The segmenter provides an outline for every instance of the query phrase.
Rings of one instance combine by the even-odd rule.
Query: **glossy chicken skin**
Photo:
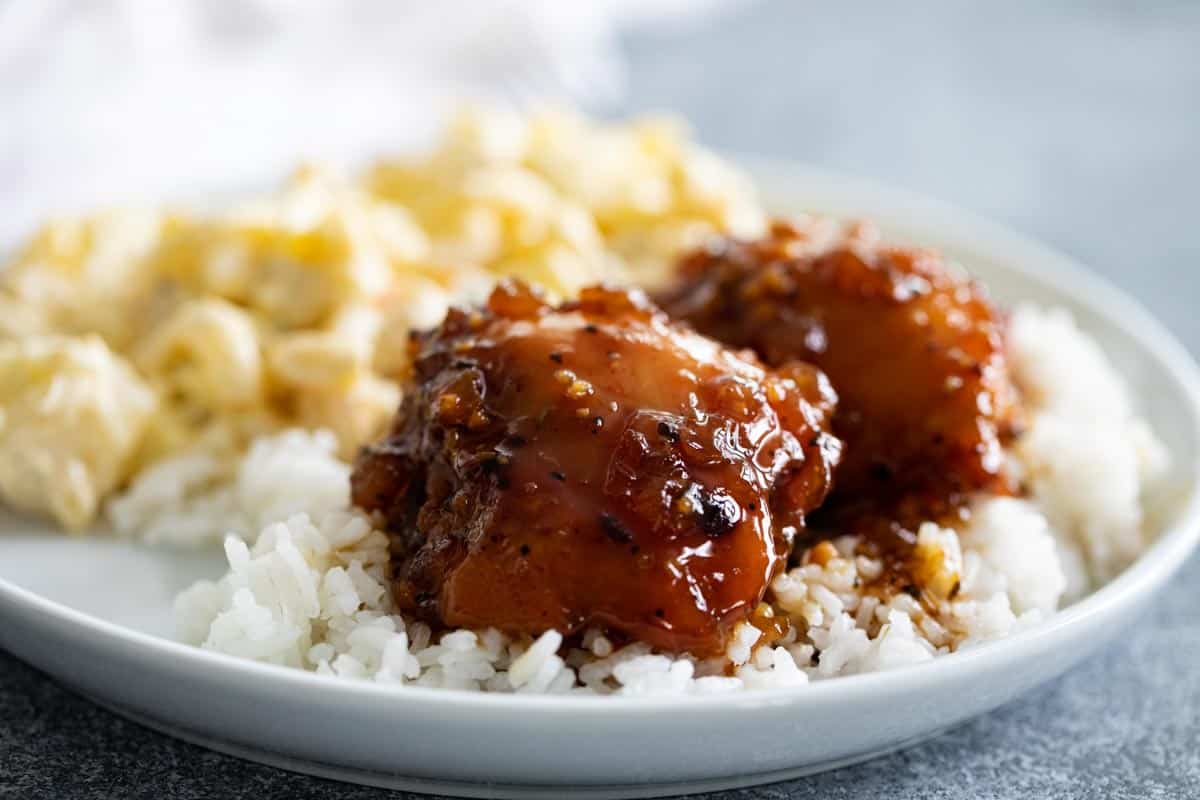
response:
[[[452,310],[440,328],[413,338],[415,375],[389,437],[363,451],[351,480],[356,505],[384,513],[397,548],[395,592],[401,606],[444,626],[496,627],[511,633],[574,632],[595,624],[670,651],[710,654],[721,650],[731,626],[756,608],[809,510],[823,501],[841,445],[826,429],[836,399],[825,376],[803,364],[775,372],[669,321],[639,293],[600,288],[585,289],[580,300],[554,309],[521,284],[505,284],[477,311]]]
[[[846,444],[845,458],[836,475],[834,493],[821,517],[884,533],[898,534],[922,520],[954,517],[968,492],[1008,492],[1002,445],[1014,428],[1015,406],[1004,351],[1004,320],[980,289],[929,251],[879,245],[869,227],[852,228],[846,235],[819,224],[805,229],[777,223],[766,237],[756,241],[727,241],[684,259],[676,285],[657,298],[665,310],[718,340],[734,346],[752,348],[768,365],[802,359],[826,371],[840,398],[833,430]]]

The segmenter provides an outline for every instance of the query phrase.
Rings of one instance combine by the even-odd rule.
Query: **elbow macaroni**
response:
[[[68,530],[80,530],[93,519],[103,498],[127,478],[144,432],[157,408],[156,395],[124,360],[110,351],[98,337],[37,336],[0,344],[0,494],[7,503],[22,510],[47,513]]]
[[[184,302],[134,350],[134,362],[142,373],[148,376],[168,395],[198,407],[220,412],[256,407],[261,403],[262,370],[259,339],[254,320],[248,313],[221,299],[205,298]]]

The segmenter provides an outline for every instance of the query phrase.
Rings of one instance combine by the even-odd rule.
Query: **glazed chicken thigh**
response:
[[[754,611],[810,511],[824,499],[841,446],[828,429],[836,397],[822,372],[799,363],[768,371],[752,355],[736,353],[669,320],[638,292],[601,288],[586,289],[580,300],[553,308],[526,286],[503,283],[480,311],[452,310],[441,327],[411,339],[415,373],[389,437],[363,450],[351,480],[356,505],[383,513],[396,546],[395,594],[401,606],[437,624],[535,634],[552,628],[570,634],[593,624],[670,651],[712,655],[723,648],[732,625]]]
[[[833,429],[847,447],[828,505],[821,513],[829,531],[866,533],[879,544],[891,534],[911,542],[913,526],[924,520],[954,517],[970,492],[1008,493],[1002,445],[1015,429],[1016,405],[1004,354],[1004,320],[979,288],[930,251],[880,245],[869,227],[840,232],[818,222],[808,229],[779,223],[761,241],[726,241],[684,259],[675,285],[656,298],[665,310],[728,345],[751,348],[769,365],[800,359],[816,365],[828,375],[840,398]]]

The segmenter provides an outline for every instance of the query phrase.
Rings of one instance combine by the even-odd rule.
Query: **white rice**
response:
[[[224,535],[232,532],[250,541],[265,525],[303,511],[318,519],[326,512],[348,506],[350,466],[336,459],[338,441],[330,431],[309,432],[296,429],[255,440],[246,455],[231,469],[226,461],[204,450],[162,460],[139,474],[130,488],[106,504],[107,517],[118,534],[141,537],[149,543],[193,547],[219,543]]]
[[[1168,455],[1144,421],[1134,415],[1127,387],[1095,341],[1078,330],[1068,311],[1021,306],[1013,313],[1010,335],[1011,360],[1016,381],[1034,411],[1027,431],[1017,442],[1015,463],[1024,470],[1022,476],[1065,547],[1076,547],[1093,583],[1106,582],[1144,549],[1142,495],[1165,470]],[[1073,597],[1087,584],[1076,574],[1070,583]],[[1067,557],[1080,564],[1075,553]]]
[[[447,632],[434,639],[428,626],[396,611],[386,585],[388,540],[361,512],[346,510],[346,470],[327,435],[293,432],[257,442],[232,479],[221,482],[199,461],[178,458],[147,473],[109,511],[118,527],[160,541],[183,542],[207,539],[222,526],[237,532],[224,540],[230,570],[218,582],[200,582],[177,598],[181,638],[212,650],[349,679],[473,690],[536,693],[700,694],[801,685],[813,680],[907,666],[1011,634],[1052,614],[1065,598],[1073,598],[1125,566],[1145,546],[1140,496],[1165,464],[1164,449],[1133,413],[1123,384],[1096,344],[1076,328],[1067,313],[1022,307],[1013,316],[1012,369],[1030,412],[1028,431],[1012,453],[1015,471],[1030,489],[1029,499],[977,497],[970,521],[961,533],[927,522],[918,533],[917,549],[925,605],[904,592],[882,599],[859,589],[882,571],[882,564],[854,554],[856,541],[848,536],[820,546],[772,583],[768,601],[792,623],[787,636],[761,647],[759,631],[746,623],[735,630],[723,660],[663,655],[638,642],[618,649],[599,631],[587,631],[578,646],[564,649],[562,634],[550,630],[535,640],[507,636],[495,630]],[[243,539],[257,527],[261,529],[251,547]]]

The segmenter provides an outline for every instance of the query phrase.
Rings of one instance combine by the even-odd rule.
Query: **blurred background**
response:
[[[0,242],[20,236],[49,211],[149,196],[188,194],[264,182],[304,157],[355,163],[378,153],[411,148],[430,135],[443,115],[465,96],[516,107],[550,99],[608,117],[665,109],[689,119],[702,141],[721,150],[788,157],[906,186],[990,215],[1060,247],[1140,294],[1194,345],[1200,345],[1200,315],[1192,314],[1195,280],[1200,238],[1193,219],[1200,206],[1200,2],[1007,2],[837,3],[737,0],[448,1],[316,0],[0,0]]]
[[[627,94],[622,109],[670,108],[686,116],[709,146],[788,157],[915,189],[1006,223],[1063,250],[1136,295],[1198,354],[1200,349],[1200,93],[1200,3],[1184,0],[1132,3],[1111,0],[981,3],[929,0],[913,3],[830,3],[775,1],[733,6],[666,31],[638,31],[627,39]]]
[[[584,3],[526,0],[421,2],[278,0],[0,0],[0,241],[11,241],[51,210],[84,207],[116,199],[205,191],[265,180],[305,157],[349,161],[413,146],[430,135],[440,117],[464,96],[520,106],[548,98],[608,117],[665,109],[688,118],[703,141],[724,150],[783,156],[904,185],[990,215],[1059,246],[1139,293],[1194,345],[1200,345],[1200,315],[1192,314],[1195,263],[1200,256],[1200,235],[1192,219],[1200,208],[1200,4],[1183,0],[1134,4],[1113,0],[968,4],[947,0],[906,3],[831,3],[778,0],[594,0]]]

